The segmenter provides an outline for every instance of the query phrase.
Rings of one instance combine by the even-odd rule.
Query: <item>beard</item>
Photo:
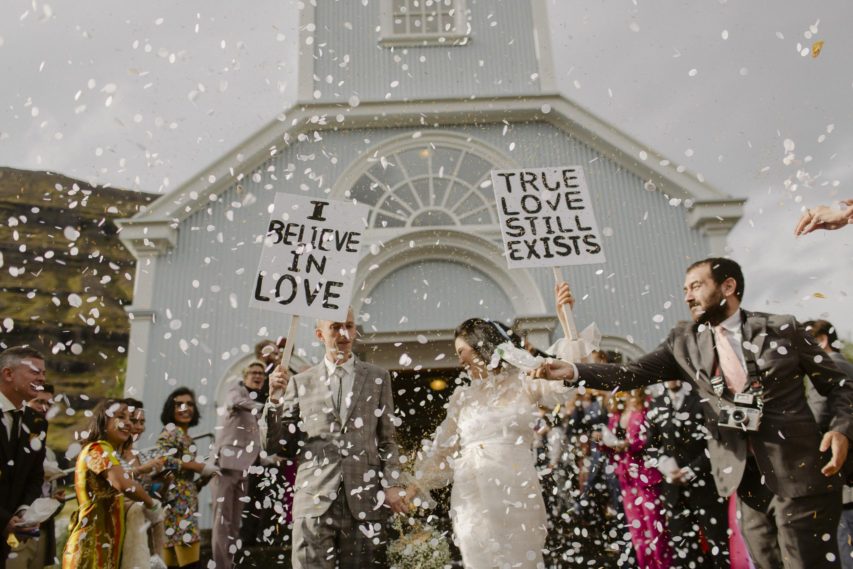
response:
[[[721,291],[717,290],[714,294],[704,305],[700,305],[704,311],[694,317],[694,321],[700,324],[708,324],[714,326],[718,325],[727,318],[727,304],[724,296]]]

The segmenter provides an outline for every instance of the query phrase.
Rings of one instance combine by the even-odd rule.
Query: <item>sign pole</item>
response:
[[[567,304],[561,306],[562,313],[564,317],[561,321],[563,327],[564,335],[567,339],[572,341],[577,339],[577,331],[573,316],[572,308]],[[552,268],[556,283],[558,284],[565,281],[560,267],[554,266]]]
[[[292,315],[289,330],[279,366],[280,366],[285,370],[289,370],[289,364],[295,344],[296,336],[300,319],[299,315]]]

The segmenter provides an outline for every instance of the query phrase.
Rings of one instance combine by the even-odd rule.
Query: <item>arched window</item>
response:
[[[373,207],[369,226],[376,228],[471,226],[493,225],[497,223],[490,173],[494,164],[473,149],[451,144],[425,141],[419,145],[405,147],[377,158],[374,163],[350,188],[347,196]]]

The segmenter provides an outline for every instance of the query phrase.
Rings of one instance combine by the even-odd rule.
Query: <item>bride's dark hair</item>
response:
[[[509,336],[501,329],[499,329],[497,324],[491,321],[479,318],[472,318],[465,321],[456,328],[455,333],[455,338],[462,338],[474,351],[483,361],[487,366],[492,360],[493,354],[498,346],[508,340]],[[501,361],[498,365],[498,370],[501,366]]]

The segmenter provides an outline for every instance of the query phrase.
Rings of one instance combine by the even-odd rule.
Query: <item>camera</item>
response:
[[[761,412],[758,408],[755,396],[750,394],[735,394],[734,399],[734,405],[726,405],[721,407],[719,412],[718,425],[721,427],[731,428],[746,431],[758,431],[761,417]]]

